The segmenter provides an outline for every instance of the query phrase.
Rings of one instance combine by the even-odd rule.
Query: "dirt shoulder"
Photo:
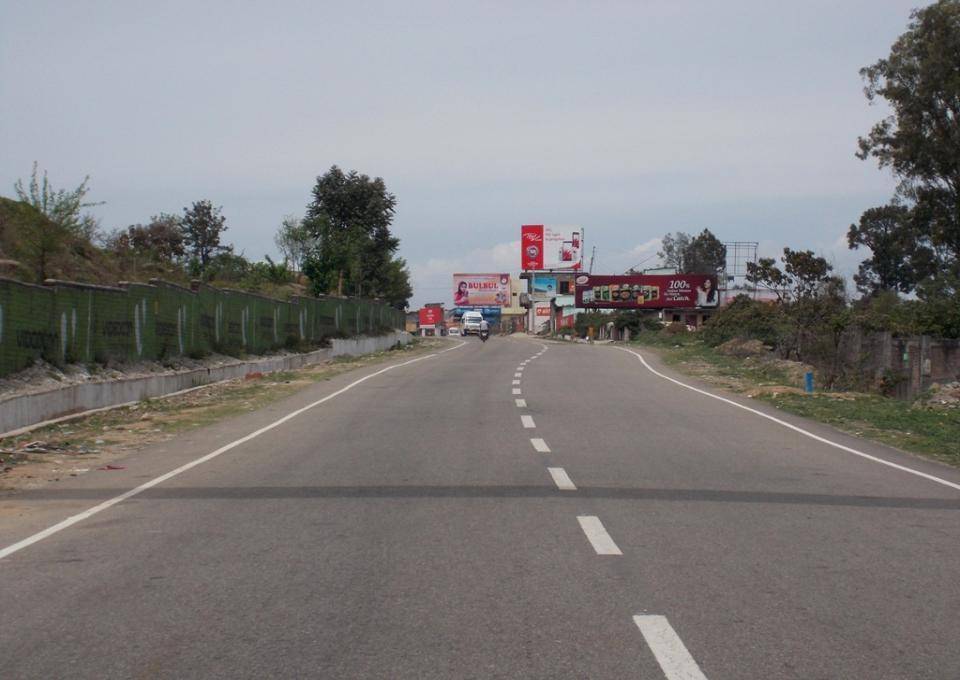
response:
[[[849,391],[817,391],[808,395],[803,388],[803,375],[810,368],[798,362],[780,360],[758,348],[724,352],[708,346],[692,336],[669,337],[652,333],[630,344],[655,353],[669,366],[701,381],[739,395],[765,402],[781,410],[827,424],[864,439],[888,445],[906,452],[960,467],[960,400],[953,397],[953,388],[938,389],[912,404],[879,395]]]
[[[425,338],[403,348],[357,357],[340,357],[297,370],[263,374],[254,373],[245,378],[209,385],[175,396],[146,400],[134,405],[105,411],[37,429],[25,434],[0,439],[0,493],[38,488],[97,469],[111,469],[122,458],[150,444],[168,440],[180,434],[240,413],[257,410],[271,403],[290,396],[316,383],[346,372],[394,360],[426,353],[436,349],[443,341]]]

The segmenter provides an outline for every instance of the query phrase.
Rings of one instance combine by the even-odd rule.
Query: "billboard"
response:
[[[454,307],[506,307],[510,306],[511,297],[510,292],[510,275],[505,273],[491,274],[477,274],[457,273],[453,275]]]
[[[676,274],[672,275],[625,275],[621,276],[581,275],[576,277],[575,284],[576,307],[584,308],[660,309],[665,308],[714,308],[718,306],[719,294],[715,275]]]
[[[557,294],[558,284],[557,276],[541,275],[535,275],[533,278],[533,294],[538,297],[551,298]]]
[[[575,271],[581,269],[582,237],[582,229],[575,227],[553,227],[545,225],[521,225],[521,270],[560,270]]]
[[[430,326],[436,326],[442,324],[443,320],[443,307],[424,307],[419,310],[418,315],[419,324],[421,327]]]
[[[534,332],[539,333],[545,330],[549,329],[552,312],[551,305],[547,303],[545,304],[537,304],[534,308]]]

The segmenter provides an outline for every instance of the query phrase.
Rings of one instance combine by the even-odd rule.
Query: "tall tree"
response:
[[[282,222],[275,235],[274,242],[284,258],[294,270],[302,270],[304,260],[316,243],[316,238],[302,220],[294,215],[288,215],[283,218]]]
[[[328,172],[318,178],[313,190],[313,200],[308,206],[303,224],[318,242],[304,263],[304,271],[311,279],[315,290],[323,293],[334,291],[338,294],[350,293],[356,295],[377,296],[382,294],[390,279],[389,266],[400,241],[389,232],[397,202],[395,196],[388,191],[382,178],[371,178],[356,171],[345,173],[334,164]]]
[[[925,272],[928,264],[925,249],[917,247],[917,242],[911,222],[910,209],[897,203],[869,209],[863,213],[858,223],[850,226],[847,236],[849,247],[854,250],[862,246],[870,249],[872,255],[860,263],[858,272],[853,278],[861,292],[872,294],[881,291],[910,292],[915,287],[918,277],[918,269]]]
[[[816,256],[811,250],[799,251],[784,247],[782,259],[784,269],[777,266],[773,258],[762,258],[756,263],[747,263],[747,280],[775,292],[782,302],[788,298],[795,302],[817,297],[823,294],[836,292],[838,283],[830,274],[832,267],[823,257]]]
[[[686,248],[682,270],[683,273],[690,273],[719,275],[726,269],[726,248],[709,229],[704,229],[700,234],[690,240]]]
[[[918,241],[928,243],[934,266],[932,277],[941,282],[936,288],[948,295],[955,293],[960,279],[960,76],[960,0],[940,0],[930,6],[912,11],[908,30],[891,46],[890,56],[860,70],[866,84],[864,92],[871,103],[881,97],[892,108],[892,114],[875,124],[867,136],[859,139],[859,158],[876,158],[881,167],[889,167],[900,180],[899,195],[911,204]]]
[[[14,187],[19,200],[29,203],[55,223],[77,237],[91,241],[98,235],[98,222],[90,213],[83,214],[83,209],[105,204],[103,202],[92,202],[85,200],[89,191],[88,184],[90,177],[86,176],[78,187],[72,190],[53,189],[45,169],[40,178],[37,162],[34,162],[29,185],[25,187],[22,179],[17,180]]]
[[[184,208],[184,215],[182,219],[182,225],[185,243],[189,251],[198,263],[200,272],[205,272],[212,258],[219,253],[230,250],[226,247],[221,245],[220,239],[222,232],[226,230],[225,218],[221,213],[223,207],[214,207],[209,200],[202,200],[193,203],[190,208]]]
[[[673,267],[679,272],[685,271],[686,256],[690,245],[691,237],[687,234],[683,232],[676,232],[672,234],[669,233],[664,236],[661,243],[661,251],[657,254],[662,260],[663,265],[667,267]]]

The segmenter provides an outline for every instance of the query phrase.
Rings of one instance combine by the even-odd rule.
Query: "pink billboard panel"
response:
[[[509,307],[511,302],[510,279],[509,274],[503,273],[486,274],[466,273],[454,273],[453,278],[453,301],[455,307]]]

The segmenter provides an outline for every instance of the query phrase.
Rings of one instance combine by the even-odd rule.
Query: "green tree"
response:
[[[906,293],[912,291],[918,279],[918,260],[921,271],[926,270],[929,262],[929,251],[917,242],[911,222],[911,211],[899,203],[869,209],[862,214],[858,223],[850,226],[847,236],[849,247],[854,250],[862,246],[870,248],[871,256],[860,263],[858,273],[853,277],[858,289],[865,293],[874,294],[880,291],[898,291]]]
[[[908,30],[895,41],[888,57],[862,69],[866,97],[872,103],[880,97],[891,107],[892,114],[875,124],[868,135],[859,139],[859,158],[875,158],[881,167],[891,168],[900,181],[899,196],[910,203],[917,241],[929,244],[932,256],[930,278],[938,279],[938,285],[921,289],[949,296],[956,293],[960,275],[960,75],[960,1],[941,0],[929,6],[912,12]]]
[[[318,242],[304,261],[303,270],[311,280],[313,288],[318,293],[336,292],[339,296],[347,292],[360,296],[384,296],[386,290],[396,283],[395,277],[406,270],[402,268],[391,270],[391,263],[400,241],[389,232],[397,202],[395,196],[388,191],[382,178],[372,178],[354,171],[345,173],[334,164],[328,172],[318,178],[313,189],[313,200],[308,206],[303,225]]]
[[[829,292],[831,285],[836,287],[838,281],[830,275],[832,267],[824,258],[816,256],[811,250],[799,251],[784,247],[782,259],[785,268],[780,269],[773,258],[760,258],[757,263],[747,263],[747,280],[775,292],[781,301],[790,300],[796,303]]]
[[[34,162],[29,185],[25,187],[22,178],[16,181],[14,188],[19,200],[28,203],[36,208],[53,222],[77,237],[91,241],[98,235],[99,223],[92,215],[81,213],[86,208],[102,205],[105,203],[85,201],[88,192],[89,174],[75,190],[53,189],[45,169],[40,178],[37,162]]]
[[[684,257],[682,272],[687,273],[719,275],[726,269],[726,247],[708,229],[704,229],[700,234],[689,240]]]
[[[275,235],[274,242],[284,259],[296,270],[302,269],[304,261],[318,241],[302,220],[294,215],[288,215],[283,218],[282,222]]]
[[[663,238],[661,244],[661,251],[657,253],[665,266],[674,268],[680,273],[692,273],[718,275],[725,269],[726,257],[726,248],[709,229],[705,229],[698,235],[693,237],[683,232],[668,233]]]
[[[661,243],[661,251],[657,253],[661,259],[664,266],[674,268],[679,272],[685,272],[686,257],[691,241],[691,237],[687,234],[683,232],[676,232],[672,234],[669,233],[664,236]]]
[[[174,261],[185,256],[184,236],[181,220],[178,216],[164,213],[152,217],[146,225],[134,224],[114,235],[111,244],[114,250],[121,254],[131,253],[167,263]]]
[[[220,253],[229,251],[228,247],[221,245],[220,240],[222,232],[226,230],[225,218],[221,213],[223,207],[214,207],[209,200],[202,200],[193,203],[190,208],[184,208],[184,215],[182,219],[182,225],[184,237],[184,243],[193,257],[197,261],[199,272],[204,274],[213,257]]]

